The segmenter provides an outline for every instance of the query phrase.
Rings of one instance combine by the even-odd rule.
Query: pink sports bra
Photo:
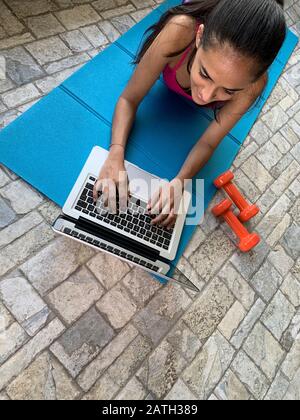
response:
[[[168,65],[166,65],[163,71],[163,76],[165,83],[168,87],[168,88],[192,101],[194,101],[193,100],[192,96],[187,93],[186,92],[179,84],[176,77],[176,73],[177,71],[183,64],[189,52],[193,46],[194,45],[190,45],[183,53],[182,56],[179,61],[175,66],[176,67],[172,68]],[[217,106],[223,105],[225,101],[216,101],[203,106],[213,108]],[[197,23],[196,28],[196,33],[198,29],[198,28],[201,23]]]

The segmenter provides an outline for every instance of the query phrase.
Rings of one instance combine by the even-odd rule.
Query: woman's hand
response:
[[[151,198],[148,203],[147,209],[150,214],[156,215],[156,217],[152,220],[151,224],[158,224],[169,229],[170,229],[175,225],[177,217],[179,207],[182,197],[184,186],[180,178],[174,178],[173,180],[166,184],[160,187],[154,194]]]
[[[117,214],[117,200],[119,197],[119,209],[125,211],[127,207],[127,201],[130,194],[128,188],[128,176],[124,164],[124,160],[118,156],[110,153],[101,169],[97,180],[94,185],[93,194],[94,203],[96,203],[98,199],[98,192],[102,193],[104,206],[108,206],[110,214],[111,213]]]

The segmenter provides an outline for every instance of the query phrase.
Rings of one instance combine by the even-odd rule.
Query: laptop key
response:
[[[89,211],[88,211],[84,209],[81,211],[85,214],[89,214]]]
[[[129,229],[131,229],[135,226],[131,223],[128,223],[127,225]]]
[[[99,246],[100,244],[101,243],[97,240],[95,240],[94,239],[93,244]]]
[[[135,231],[131,231],[131,234],[135,236],[137,236],[137,233]]]
[[[67,234],[71,234],[71,229],[67,228],[64,228],[63,232]]]
[[[151,240],[147,237],[143,237],[144,240],[148,242]]]
[[[156,244],[156,241],[152,239],[149,241],[153,244]]]
[[[94,177],[90,176],[89,179],[90,181],[95,182],[96,180]]]
[[[144,238],[142,234],[137,234],[137,238],[138,237],[143,239]]]
[[[111,226],[112,226],[116,227],[117,225],[118,224],[112,221],[110,222]]]
[[[89,190],[93,190],[93,186],[94,187],[92,184],[88,183],[87,183],[85,187]]]
[[[88,202],[86,203],[93,204],[94,200],[92,199],[94,198],[88,197],[86,201]]]
[[[78,206],[75,206],[75,209],[79,211],[82,211],[82,208]]]
[[[158,239],[158,235],[154,234],[153,234],[152,238],[154,238],[152,239],[156,241]]]
[[[140,229],[139,226],[134,226],[134,231],[139,232]]]
[[[98,216],[96,214],[91,212],[90,215],[91,217],[95,218]]]
[[[151,232],[147,231],[146,233],[146,237],[149,237],[150,238],[152,234]]]
[[[170,241],[166,239],[165,238],[164,244],[168,246],[170,245]]]
[[[169,246],[163,245],[163,248],[167,250],[168,250]]]
[[[126,228],[124,228],[124,231],[128,233],[130,233],[130,229]]]
[[[146,230],[142,228],[141,230],[140,228],[140,232],[143,236],[144,234],[145,236]]]
[[[82,208],[87,208],[87,203],[83,202],[85,201],[80,200],[77,202],[77,206],[81,207]]]
[[[121,225],[116,226],[121,230],[123,230],[125,228]]]
[[[162,237],[158,237],[157,241],[161,244],[165,241],[164,240]]]
[[[95,210],[94,206],[90,205],[89,204],[87,208],[90,212],[94,212],[94,208]]]
[[[171,235],[169,233],[165,232],[163,232],[163,237],[169,240],[171,239]]]

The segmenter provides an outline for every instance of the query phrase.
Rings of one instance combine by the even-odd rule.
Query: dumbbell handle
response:
[[[229,182],[223,187],[229,196],[234,202],[239,209],[240,210],[242,210],[248,207],[249,205],[245,198],[242,195],[235,185],[231,182]]]
[[[231,210],[228,210],[222,215],[227,223],[239,238],[241,239],[248,236],[249,234],[248,230],[245,227],[239,220]]]

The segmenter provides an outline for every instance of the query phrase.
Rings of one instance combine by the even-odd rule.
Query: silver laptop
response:
[[[191,199],[191,192],[185,188],[174,228],[170,230],[156,225],[149,225],[152,219],[146,208],[148,202],[153,192],[153,186],[168,182],[152,174],[125,160],[124,164],[128,175],[131,197],[128,202],[128,206],[122,213],[117,205],[117,214],[110,213],[104,205],[101,194],[95,206],[93,200],[93,188],[100,170],[108,155],[108,151],[96,145],[92,150],[63,207],[62,213],[51,226],[56,233],[66,236],[90,246],[99,251],[111,254],[130,264],[137,266],[164,279],[174,281],[194,291],[199,291],[197,287],[181,272],[170,262],[175,258]],[[172,278],[167,275],[171,268],[175,270]]]

